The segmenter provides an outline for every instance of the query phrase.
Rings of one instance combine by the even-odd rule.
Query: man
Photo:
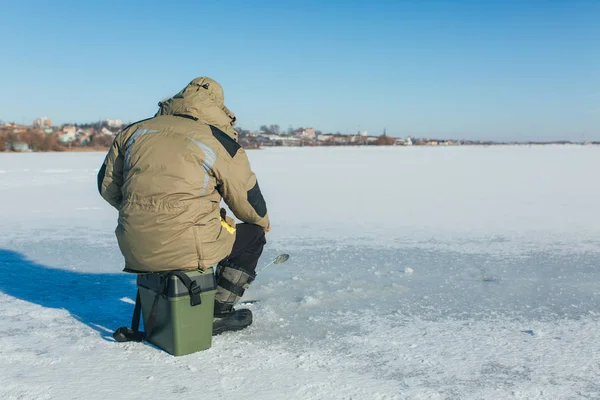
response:
[[[254,279],[256,265],[266,242],[265,233],[271,229],[266,204],[246,154],[237,141],[237,133],[233,128],[237,117],[225,107],[223,91],[220,85],[210,78],[201,77],[195,79],[175,96],[159,104],[160,109],[154,117],[130,125],[117,135],[98,174],[98,188],[103,198],[120,212],[116,231],[119,247],[125,259],[125,272],[139,273],[176,270],[205,269],[217,263],[215,304],[214,335],[228,330],[243,329],[252,323],[251,310],[234,310],[233,306]],[[236,226],[233,219],[225,215],[225,210],[219,207],[222,198],[237,218],[245,223]]]

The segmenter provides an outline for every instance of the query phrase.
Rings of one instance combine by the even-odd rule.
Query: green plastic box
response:
[[[155,326],[150,337],[145,339],[154,345],[175,356],[181,356],[208,349],[212,346],[212,334],[214,303],[216,284],[212,266],[204,271],[196,270],[183,272],[200,287],[201,304],[191,306],[188,290],[180,279],[166,272],[138,275],[137,284],[139,290],[144,326],[147,326],[154,300],[159,295]]]

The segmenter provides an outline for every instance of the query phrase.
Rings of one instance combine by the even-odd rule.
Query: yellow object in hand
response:
[[[225,221],[222,218],[221,220],[221,224],[229,233],[233,235],[236,231],[236,228],[231,226]]]

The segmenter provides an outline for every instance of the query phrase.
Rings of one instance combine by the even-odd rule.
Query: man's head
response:
[[[186,115],[219,128],[237,141],[237,133],[233,128],[236,122],[236,116],[224,104],[224,93],[221,85],[213,79],[206,77],[198,77],[193,80],[182,90],[170,99],[159,103],[160,110],[156,115]]]

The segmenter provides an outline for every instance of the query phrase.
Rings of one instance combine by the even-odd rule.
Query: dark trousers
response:
[[[262,253],[266,241],[264,229],[256,225],[243,223],[236,226],[236,238],[231,253],[225,260],[229,261],[244,269],[249,272],[254,272],[258,263],[258,261]]]

